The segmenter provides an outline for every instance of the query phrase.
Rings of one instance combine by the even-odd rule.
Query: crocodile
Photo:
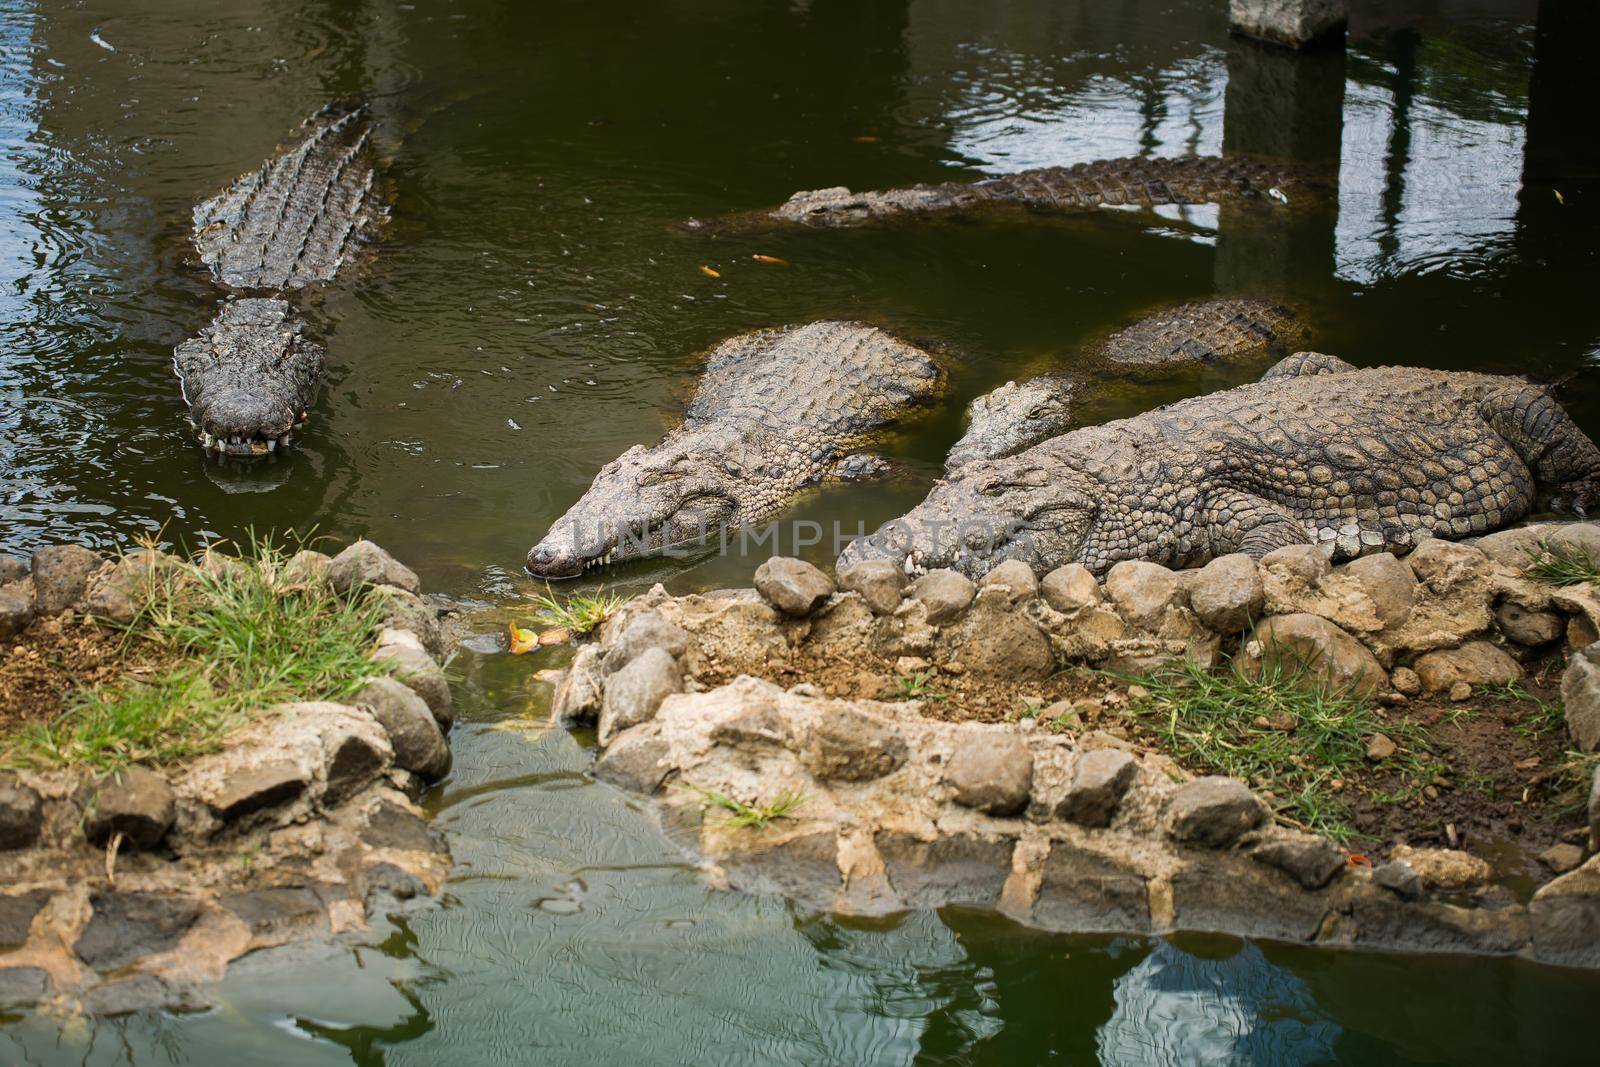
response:
[[[881,472],[884,462],[862,451],[886,434],[888,427],[942,394],[948,375],[932,355],[878,328],[858,322],[823,321],[795,327],[757,331],[727,339],[713,350],[682,422],[653,447],[634,446],[602,468],[587,491],[527,554],[526,567],[534,575],[546,578],[574,577],[591,568],[705,543],[716,531],[753,524],[772,516],[806,489],[832,479],[855,480]]]
[[[193,240],[201,260],[219,285],[244,297],[228,301],[201,335],[178,346],[173,360],[197,439],[207,451],[242,460],[268,455],[292,444],[292,429],[305,421],[324,367],[324,348],[312,341],[286,296],[309,286],[331,282],[387,215],[378,192],[370,124],[363,109],[327,108],[304,121],[305,137],[194,209]]]
[[[1011,454],[1072,428],[1078,407],[1112,379],[1150,377],[1185,367],[1244,361],[1298,346],[1309,335],[1302,317],[1285,305],[1253,299],[1225,298],[1184,303],[1156,310],[1107,337],[1084,354],[1081,368],[1075,372],[1047,374],[1020,382],[1009,382],[973,401],[968,410],[966,434],[951,448],[945,467],[949,471],[968,462]]]
[[[1283,360],[1261,381],[1171,404],[1137,416],[1060,435],[1013,456],[967,464],[940,481],[912,512],[849,544],[838,561],[841,568],[866,559],[889,559],[910,573],[948,567],[977,578],[1005,560],[1020,559],[1039,574],[1076,561],[1098,575],[1123,560],[1143,560],[1175,568],[1199,566],[1218,556],[1242,551],[1257,559],[1280,546],[1315,543],[1337,561],[1383,550],[1403,554],[1424,538],[1458,539],[1495,530],[1528,514],[1540,489],[1558,495],[1551,505],[1582,513],[1600,499],[1600,450],[1572,421],[1546,389],[1518,378],[1402,367],[1357,370],[1334,356],[1301,354]]]
[[[752,230],[788,226],[819,228],[853,227],[900,218],[975,212],[996,207],[1014,206],[1041,212],[1068,213],[1123,206],[1149,207],[1229,202],[1298,203],[1322,184],[1313,171],[1289,164],[1240,156],[1192,156],[1176,158],[1133,157],[1029,170],[976,181],[953,181],[858,193],[842,186],[797,192],[778,207],[716,220],[689,219],[684,225],[691,230]]]

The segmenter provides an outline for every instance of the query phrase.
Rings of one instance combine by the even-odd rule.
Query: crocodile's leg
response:
[[[1600,450],[1573,422],[1545,388],[1531,385],[1500,390],[1482,400],[1480,411],[1487,422],[1527,464],[1537,483],[1555,489],[1554,507],[1569,508],[1581,516],[1600,502]]]
[[[1280,378],[1344,373],[1356,369],[1353,365],[1333,355],[1309,351],[1295,353],[1282,359],[1267,370],[1262,376],[1262,381]]]
[[[1200,514],[1200,533],[1210,542],[1211,556],[1217,556],[1243,551],[1257,561],[1273,550],[1292,545],[1313,543],[1304,526],[1282,507],[1254,494],[1242,492],[1227,492],[1210,498]]]

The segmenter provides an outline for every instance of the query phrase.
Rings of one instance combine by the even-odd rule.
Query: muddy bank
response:
[[[1282,549],[1258,563],[1230,556],[1192,573],[1124,563],[1099,582],[1078,566],[1037,578],[1023,566],[998,568],[978,586],[949,571],[909,581],[891,567],[865,563],[834,578],[795,560],[770,560],[750,588],[675,598],[657,588],[608,622],[557,683],[555,715],[598,724],[601,779],[656,798],[665,825],[725,884],[861,914],[957,902],[994,907],[1038,927],[1075,932],[1209,931],[1306,943],[1390,950],[1520,954],[1553,964],[1600,966],[1600,860],[1593,856],[1600,806],[1591,797],[1590,763],[1574,764],[1584,778],[1559,796],[1530,779],[1566,757],[1591,751],[1586,667],[1600,609],[1593,585],[1552,586],[1528,573],[1530,555],[1555,544],[1600,553],[1600,526],[1578,524],[1509,530],[1471,545],[1429,541],[1404,560],[1381,554],[1335,568],[1314,548]],[[1362,756],[1337,784],[1350,801],[1354,835],[1305,832],[1272,773],[1247,782],[1211,773],[1204,760],[1138,712],[1163,698],[1173,720],[1195,713],[1182,682],[1163,695],[1131,681],[1177,670],[1259,679],[1274,676],[1342,695],[1361,715]],[[1493,748],[1494,731],[1529,733],[1528,780],[1510,778],[1475,806],[1459,769],[1431,767],[1446,730],[1462,734],[1461,750]],[[1405,778],[1404,819],[1374,815],[1387,777]],[[1261,714],[1258,732],[1314,733],[1315,721]],[[1568,692],[1564,715],[1552,698],[1564,675]]]
[[[377,546],[363,540],[334,556],[302,550],[260,577],[277,595],[330,594],[371,613],[370,643],[354,653],[382,669],[334,701],[321,692],[259,708],[189,758],[120,764],[47,759],[22,733],[86,713],[74,689],[150,673],[171,659],[142,648],[140,634],[150,623],[139,584],[157,573],[182,584],[200,574],[241,574],[266,565],[212,552],[193,564],[147,549],[110,562],[78,547],[43,549],[30,560],[0,559],[0,754],[0,1010],[38,1004],[52,1011],[115,1014],[148,1008],[193,1009],[208,1006],[205,984],[221,977],[230,961],[255,949],[364,927],[372,909],[437,894],[451,866],[449,848],[414,801],[423,787],[449,770],[450,695],[440,665],[449,650],[435,610],[421,599],[416,576]]]

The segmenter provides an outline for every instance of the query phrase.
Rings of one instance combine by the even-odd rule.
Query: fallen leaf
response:
[[[1531,757],[1519,760],[1514,763],[1514,768],[1518,770],[1529,770],[1538,766],[1540,762],[1539,757]]]
[[[539,645],[546,646],[564,643],[570,639],[571,635],[570,629],[565,627],[558,627],[546,630],[539,634],[538,641]]]
[[[1556,199],[1559,204],[1564,205],[1564,197],[1559,190],[1552,190]]]
[[[1351,867],[1363,867],[1370,868],[1374,865],[1366,855],[1358,853],[1351,853],[1348,857],[1347,864]]]
[[[508,627],[511,639],[509,648],[509,652],[514,655],[519,655],[530,651],[539,646],[539,637],[533,631],[521,628],[514,623],[509,623]]]
[[[707,265],[700,265],[698,269],[702,273],[707,276],[713,278],[721,278],[720,272]]]
[[[775,266],[786,267],[790,265],[788,261],[782,258],[763,254],[753,254],[752,259],[761,263]]]
[[[870,144],[879,142],[879,138],[874,135],[858,135],[851,138],[854,143],[863,144]]]

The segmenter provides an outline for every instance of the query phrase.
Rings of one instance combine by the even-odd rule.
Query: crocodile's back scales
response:
[[[1271,348],[1288,348],[1299,344],[1308,335],[1303,323],[1293,311],[1281,305],[1253,299],[1232,298],[1185,303],[1144,317],[1107,338],[1096,353],[1104,360],[1117,364],[1151,366],[1191,361],[1213,363],[1236,359]]]
[[[202,258],[220,282],[233,288],[283,290],[333,279],[355,245],[367,236],[384,214],[374,188],[375,176],[369,144],[371,128],[359,110],[318,114],[307,122],[308,136],[290,150],[267,161],[260,170],[237,180],[227,191],[195,207],[194,240]]]

